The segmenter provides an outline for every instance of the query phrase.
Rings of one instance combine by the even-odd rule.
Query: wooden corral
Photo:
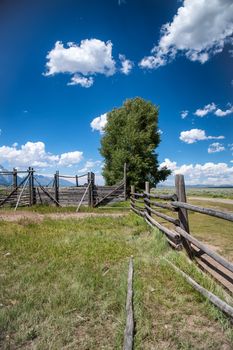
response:
[[[126,199],[126,165],[124,168],[124,177],[119,183],[113,186],[100,186],[95,184],[95,175],[92,171],[86,174],[72,176],[60,175],[58,171],[55,173],[53,178],[48,185],[42,185],[35,175],[35,171],[31,167],[26,171],[17,172],[17,170],[1,172],[0,175],[12,176],[12,183],[9,187],[5,186],[0,187],[0,206],[9,206],[17,208],[19,206],[31,206],[37,204],[41,204],[61,206],[75,206],[79,208],[82,205],[91,207],[95,207],[101,205],[105,205],[111,202],[118,201],[122,201]],[[60,180],[66,178],[75,180],[74,186],[60,186]],[[84,177],[83,185],[79,185],[79,179]]]

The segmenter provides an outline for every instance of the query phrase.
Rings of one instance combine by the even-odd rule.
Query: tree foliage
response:
[[[119,181],[123,178],[123,168],[125,161],[127,164],[127,176],[128,184],[133,184],[139,188],[144,188],[145,181],[149,181],[153,187],[160,181],[164,181],[171,172],[167,168],[159,169],[156,150],[160,142],[160,135],[158,131],[158,107],[147,101],[138,97],[137,98],[126,100],[122,107],[113,110],[107,114],[107,123],[104,129],[104,134],[101,141],[100,153],[105,159],[105,164],[103,170],[103,175],[108,185],[112,185]]]

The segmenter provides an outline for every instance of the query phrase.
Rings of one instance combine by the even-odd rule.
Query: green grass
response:
[[[126,293],[127,275],[129,256],[133,255],[135,264],[134,283],[134,307],[136,323],[135,349],[223,349],[231,349],[233,334],[230,325],[225,316],[191,288],[180,276],[176,274],[163,258],[170,259],[209,289],[221,296],[222,291],[214,282],[205,276],[192,264],[188,263],[185,254],[172,251],[168,246],[164,237],[156,231],[152,231],[142,219],[133,214],[118,218],[102,217],[88,218],[77,220],[45,220],[39,223],[28,220],[22,220],[16,223],[0,222],[0,348],[7,349],[121,349],[126,316],[124,312]]]
[[[36,204],[31,207],[27,206],[23,207],[19,207],[18,206],[17,211],[27,211],[42,214],[63,213],[75,213],[77,208],[78,207],[71,206],[59,207],[52,205],[40,204]],[[97,213],[110,212],[112,211],[117,212],[119,208],[119,212],[125,211],[129,211],[130,207],[130,203],[129,200],[127,201],[112,203],[109,205],[101,207],[91,208],[82,205],[79,210],[79,212],[90,212]],[[9,207],[5,206],[7,207],[0,208],[0,212],[9,211],[9,210],[13,212],[14,207]]]
[[[232,243],[233,239],[232,234],[232,222],[225,220],[193,212],[189,211],[189,215],[190,229],[194,236],[202,241],[207,243],[211,246],[214,246],[219,254],[220,254],[227,258],[228,260],[233,261],[233,254]],[[216,203],[195,200],[190,203],[201,206],[212,208],[223,211],[232,211],[233,205],[231,204],[220,203]]]

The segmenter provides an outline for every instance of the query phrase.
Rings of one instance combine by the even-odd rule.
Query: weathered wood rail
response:
[[[127,288],[126,309],[126,324],[124,333],[124,337],[123,350],[131,350],[133,349],[134,337],[134,322],[133,301],[133,277],[134,269],[133,262],[133,258],[132,256],[130,257],[128,273]]]
[[[132,210],[138,215],[142,216],[150,226],[157,228],[164,233],[170,245],[174,248],[178,250],[184,247],[191,259],[195,260],[198,265],[205,271],[209,273],[229,291],[233,294],[233,264],[218,254],[194,237],[194,235],[190,234],[188,214],[188,210],[233,222],[233,213],[192,205],[186,202],[185,184],[183,175],[176,175],[175,181],[176,189],[176,193],[169,195],[162,195],[154,193],[150,193],[149,183],[145,183],[145,191],[142,193],[135,191],[135,187],[131,185],[131,201],[130,205]]]

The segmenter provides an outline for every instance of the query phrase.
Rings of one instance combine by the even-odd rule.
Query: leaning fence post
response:
[[[31,207],[34,203],[35,205],[34,186],[34,172],[33,168],[29,167],[28,169],[29,177],[29,204]]]
[[[147,202],[147,199],[150,200],[150,196],[148,195],[150,192],[150,184],[147,180],[145,183],[144,203],[144,205],[146,205],[150,207],[150,204],[148,200]],[[149,210],[145,208],[143,209],[149,214],[147,215],[151,215],[151,214],[150,210]]]
[[[185,187],[184,175],[178,174],[175,176],[175,180],[176,194],[178,198],[178,201],[187,203]],[[188,212],[187,210],[183,208],[179,208],[178,211],[178,216],[180,223],[180,227],[188,233],[190,232],[189,227]],[[190,243],[182,237],[181,238],[182,242],[188,253],[190,257],[193,257],[193,252]]]
[[[31,174],[32,180],[31,178],[32,184],[32,203],[33,205],[36,204],[36,190],[34,180],[34,172],[35,172],[33,168],[32,169],[32,176]]]
[[[133,185],[131,185],[130,201],[131,206],[133,204],[134,204],[132,200],[134,197],[135,190],[135,186]]]
[[[124,199],[126,202],[127,198],[127,163],[124,163]]]
[[[78,187],[78,175],[75,175],[76,183],[76,187]]]
[[[54,183],[55,195],[56,203],[57,201],[56,206],[60,205],[58,204],[59,202],[59,171],[56,171],[55,175],[54,176]]]

